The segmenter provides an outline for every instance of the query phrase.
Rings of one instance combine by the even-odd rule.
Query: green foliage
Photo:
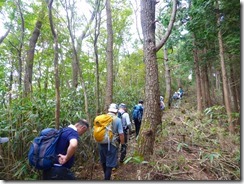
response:
[[[183,147],[187,147],[186,148],[189,146],[185,143],[179,143],[177,147],[177,152],[181,151]]]
[[[211,164],[212,162],[213,164],[214,159],[218,159],[221,155],[218,153],[208,153],[204,155],[203,154],[202,162],[206,162],[204,161],[209,160]]]
[[[137,155],[134,156],[126,158],[127,159],[123,162],[126,164],[130,162],[133,163],[140,164],[144,164],[149,162],[143,160],[145,159],[141,156]]]

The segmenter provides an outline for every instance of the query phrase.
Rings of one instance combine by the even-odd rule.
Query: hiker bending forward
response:
[[[118,138],[119,138],[121,145],[121,152],[124,152],[125,148],[124,135],[122,126],[121,121],[121,119],[117,117],[118,108],[117,104],[112,103],[109,107],[108,111],[108,115],[111,115],[113,118],[112,127],[113,137],[110,143],[98,143],[99,153],[100,158],[100,162],[101,162],[104,174],[104,179],[106,180],[111,180],[112,168],[114,168],[117,166],[118,148],[119,144],[118,143]]]
[[[72,124],[67,127],[65,127],[63,132],[60,137],[57,143],[56,152],[58,156],[58,159],[51,168],[43,171],[43,179],[46,180],[75,180],[75,176],[74,175],[70,170],[74,163],[74,155],[76,150],[78,146],[78,140],[81,135],[86,132],[89,127],[89,125],[87,121],[83,119],[81,119],[74,125],[72,125]]]

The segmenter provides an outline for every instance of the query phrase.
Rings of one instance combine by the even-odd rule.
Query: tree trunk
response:
[[[200,83],[201,83],[200,79],[200,75],[199,64],[198,55],[196,43],[195,37],[193,34],[193,44],[194,50],[193,48],[194,64],[194,68],[196,79],[196,85],[197,101],[197,111],[200,115],[202,112],[202,100],[201,87]]]
[[[20,0],[18,0],[17,6],[19,10],[21,21],[21,34],[20,43],[18,51],[18,55],[19,67],[18,71],[19,75],[18,79],[19,87],[19,92],[22,87],[22,71],[23,67],[22,64],[23,66],[22,55],[22,50],[24,42],[25,30],[25,24],[23,15],[20,5]]]
[[[208,71],[207,62],[204,66],[204,73],[205,77],[204,75],[205,81],[204,79],[205,83],[205,91],[206,105],[207,107],[211,107],[212,105],[212,103],[210,93],[210,83],[208,75]]]
[[[150,0],[152,1],[145,0],[141,0],[141,22],[143,37],[143,42],[144,60],[146,67],[146,74],[145,97],[144,110],[142,122],[141,127],[139,134],[138,147],[138,153],[143,156],[145,160],[148,160],[154,151],[154,144],[155,136],[157,125],[161,124],[160,107],[160,101],[159,103],[160,96],[158,76],[158,68],[156,56],[156,52],[162,48],[167,40],[171,32],[175,18],[176,12],[176,0],[173,1],[173,7],[170,21],[166,32],[162,39],[156,47],[155,40],[155,10],[156,0]]]
[[[106,89],[105,98],[104,111],[107,111],[109,105],[112,103],[113,99],[113,79],[114,81],[113,72],[113,35],[112,24],[112,20],[111,9],[110,0],[106,0],[106,5],[107,23],[107,47],[106,51],[107,69],[107,74]]]
[[[75,38],[73,32],[72,18],[73,19],[75,18],[73,17],[69,17],[69,9],[71,12],[73,11],[71,6],[66,5],[68,4],[63,4],[64,8],[66,11],[66,15],[68,24],[68,28],[71,40],[72,46],[72,50],[73,58],[72,62],[73,70],[73,88],[77,88],[78,82],[78,75],[80,78],[81,84],[84,96],[85,107],[86,117],[87,121],[90,122],[90,117],[88,109],[88,101],[87,96],[85,83],[83,79],[83,76],[79,61],[79,57],[75,46]],[[71,16],[73,16],[72,12],[71,14],[70,12]]]
[[[3,36],[0,37],[0,45],[8,35],[11,29],[11,28],[10,26]]]
[[[56,102],[55,115],[55,125],[56,129],[59,129],[60,121],[60,87],[59,71],[58,60],[58,37],[56,32],[54,26],[52,15],[52,6],[53,0],[50,0],[48,5],[49,11],[49,19],[51,30],[53,36],[54,42],[54,63],[55,87]]]
[[[155,25],[154,21],[155,19],[155,7],[156,1],[154,0],[149,1],[141,0],[141,22],[143,34],[144,60],[146,67],[146,75],[145,96],[144,111],[143,118],[139,135],[139,139],[138,154],[143,155],[145,160],[149,159],[150,155],[153,155],[153,150],[155,135],[156,126],[161,123],[160,112],[159,100],[160,94],[159,90],[158,73],[158,68],[156,60],[155,41]]]
[[[224,53],[223,42],[221,29],[220,24],[220,16],[218,12],[217,14],[217,24],[219,28],[218,33],[219,48],[219,52],[221,68],[222,75],[223,85],[224,98],[226,111],[228,116],[229,128],[230,133],[234,133],[234,126],[232,122],[232,118],[231,114],[232,112],[230,102],[230,97],[229,93],[228,86],[227,74],[225,66]],[[219,9],[218,0],[217,1],[217,9]]]
[[[9,85],[8,90],[10,91],[9,96],[9,101],[8,99],[9,103],[8,101],[10,107],[12,100],[12,95],[11,91],[12,91],[13,77],[13,72],[14,68],[13,70],[14,66],[13,68],[13,63],[12,59],[10,60],[11,64],[10,63],[11,67],[9,78]]]
[[[211,60],[206,67],[207,67],[209,71],[210,77],[208,77],[209,83],[209,88],[210,92],[209,95],[213,98],[209,98],[211,99],[210,102],[211,105],[209,106],[212,106],[214,102],[213,103],[213,99],[216,99],[215,88],[215,78],[213,76],[213,68],[211,64]]]
[[[206,107],[206,95],[205,91],[206,93],[205,89],[206,91],[205,87],[205,83],[204,72],[203,66],[198,65],[200,73],[200,79],[199,77],[200,81],[201,90],[202,104],[202,108],[205,109]]]
[[[94,43],[93,41],[94,49],[95,60],[96,66],[95,70],[96,84],[95,94],[96,96],[96,114],[97,116],[100,112],[100,101],[99,84],[100,79],[99,74],[99,65],[98,48],[97,44],[99,35],[100,35],[100,30],[101,18],[100,1],[98,0],[96,4],[96,8],[97,12],[95,17],[94,34]]]
[[[232,92],[233,100],[233,111],[235,112],[239,112],[238,103],[238,101],[236,93],[236,86],[235,81],[237,81],[235,77],[233,64],[231,62],[230,64],[230,77],[231,75],[230,79],[231,83],[230,87]]]
[[[171,82],[170,69],[168,63],[169,62],[168,57],[168,52],[166,46],[164,49],[164,58],[165,74],[165,78],[166,90],[164,99],[165,107],[165,108],[168,107],[169,109],[170,105],[171,91]]]
[[[25,68],[24,86],[24,93],[26,97],[32,90],[32,82],[33,68],[34,56],[35,48],[38,38],[40,34],[40,30],[42,25],[42,23],[39,19],[36,23],[36,25],[33,33],[30,39],[29,44],[29,49],[27,53],[27,56]]]
[[[216,76],[215,79],[216,79],[216,83],[215,86],[217,91],[220,90],[220,85],[221,87],[220,82],[221,84],[220,75],[220,71],[218,70],[215,71]]]

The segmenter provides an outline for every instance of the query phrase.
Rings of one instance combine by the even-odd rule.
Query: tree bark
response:
[[[238,101],[236,91],[236,82],[235,82],[236,80],[234,72],[234,68],[232,63],[230,63],[230,77],[231,75],[230,79],[231,83],[230,87],[232,92],[233,102],[233,111],[235,112],[239,112]]]
[[[107,23],[107,47],[106,51],[107,69],[107,75],[106,88],[104,110],[106,112],[108,108],[108,106],[112,103],[113,99],[113,82],[114,78],[113,73],[113,37],[112,20],[111,9],[110,0],[106,0],[106,5]]]
[[[199,69],[200,78],[199,76],[200,83],[201,89],[200,87],[201,91],[202,105],[202,109],[205,109],[206,107],[206,93],[205,84],[204,71],[203,66],[198,65]]]
[[[55,116],[55,125],[56,129],[59,129],[60,121],[60,86],[59,72],[58,59],[58,37],[54,27],[52,12],[52,6],[53,0],[50,0],[48,5],[49,11],[49,18],[50,26],[54,41],[54,66],[55,84],[55,91],[56,99]]]
[[[19,10],[21,21],[21,34],[20,43],[18,51],[18,55],[19,67],[18,71],[19,75],[19,80],[18,78],[19,84],[19,90],[21,89],[22,85],[22,70],[23,66],[21,65],[23,65],[22,56],[22,50],[24,42],[25,30],[25,24],[23,14],[20,6],[20,2],[21,4],[20,0],[18,0],[17,6]]]
[[[206,60],[203,66],[205,83],[204,85],[205,87],[205,93],[206,105],[207,107],[211,107],[212,106],[211,93],[210,86],[211,86],[209,78],[209,73],[212,74],[211,72],[211,68],[208,66],[210,66],[209,62],[210,64],[209,60]],[[204,55],[206,56],[208,51],[206,46],[203,51],[204,51]]]
[[[35,48],[38,38],[40,34],[40,30],[42,25],[42,23],[39,19],[36,23],[36,25],[32,35],[29,41],[29,49],[27,53],[27,56],[25,68],[24,86],[24,92],[25,96],[26,96],[31,93],[32,89],[32,82],[33,68],[34,58]]]
[[[233,125],[231,113],[232,113],[230,102],[230,97],[228,87],[227,73],[226,70],[224,56],[224,52],[223,43],[222,34],[220,22],[220,16],[218,12],[217,15],[217,24],[219,28],[218,33],[219,49],[219,53],[221,68],[222,75],[223,85],[224,98],[226,111],[228,116],[229,128],[230,133],[234,133],[234,125]],[[216,1],[217,7],[217,9],[219,9],[218,0]]]
[[[170,69],[168,63],[169,62],[168,57],[168,52],[166,46],[164,49],[164,61],[165,71],[165,75],[166,91],[164,99],[165,107],[165,108],[168,107],[169,109],[170,105],[171,91],[171,80]]]
[[[96,1],[96,12],[97,12],[95,16],[94,34],[94,40],[93,44],[94,48],[95,61],[96,65],[95,71],[96,83],[96,88],[95,92],[96,98],[96,114],[97,116],[100,112],[100,96],[99,89],[100,87],[99,83],[100,79],[99,72],[99,63],[98,50],[97,41],[98,43],[98,38],[100,34],[101,16],[101,10],[100,0]]]
[[[154,151],[154,144],[155,136],[157,125],[161,124],[160,107],[159,99],[160,99],[159,83],[158,78],[158,68],[156,56],[156,52],[163,47],[169,36],[173,25],[176,12],[176,0],[173,1],[173,8],[170,22],[168,26],[168,29],[157,47],[155,41],[155,10],[156,0],[150,0],[152,1],[145,0],[141,0],[141,23],[143,35],[143,42],[144,60],[146,68],[146,78],[145,95],[144,112],[141,127],[139,134],[139,138],[138,142],[139,144],[138,149],[138,153],[143,156],[145,160],[150,159],[150,155],[152,155]]]
[[[197,100],[197,111],[200,115],[202,112],[202,102],[201,85],[200,76],[199,63],[197,47],[195,37],[193,33],[193,48],[194,46],[193,50],[194,64],[194,68],[196,79],[196,84]]]

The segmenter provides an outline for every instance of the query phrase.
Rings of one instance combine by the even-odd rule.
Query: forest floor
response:
[[[177,107],[164,111],[162,118],[162,125],[158,127],[158,130],[154,147],[154,153],[151,157],[149,162],[144,162],[135,156],[135,151],[138,145],[134,134],[130,135],[127,152],[127,157],[128,162],[119,165],[117,169],[113,170],[111,180],[125,180],[129,181],[142,180],[172,180],[176,181],[189,180],[240,180],[240,139],[236,138],[239,136],[233,136],[226,134],[226,130],[213,123],[206,122],[202,119],[197,119],[195,113],[189,109],[193,109],[192,105],[186,99],[182,99],[181,104]],[[82,168],[82,172],[76,172],[77,176],[80,180],[103,180],[103,173],[101,165],[98,163],[93,163],[93,172],[87,167]]]

